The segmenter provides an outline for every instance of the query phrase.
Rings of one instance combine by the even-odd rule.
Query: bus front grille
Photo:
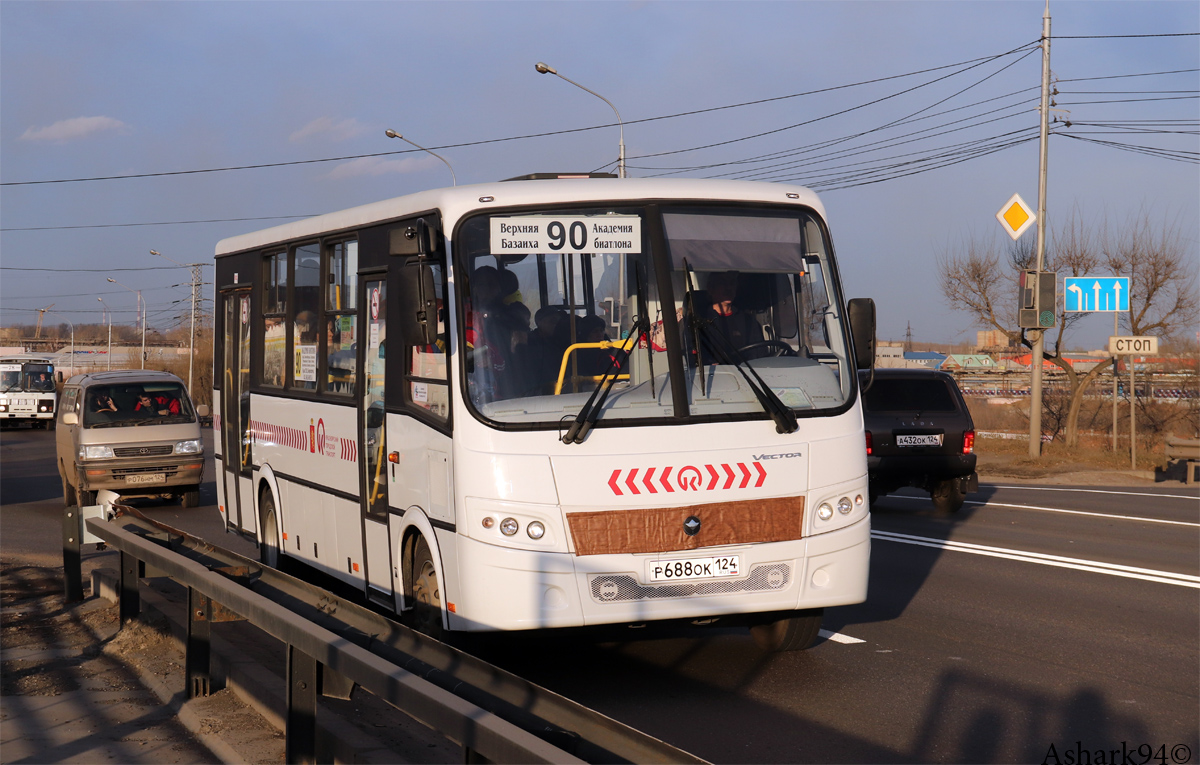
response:
[[[655,599],[782,590],[791,582],[792,566],[787,563],[773,563],[754,566],[746,578],[731,580],[719,579],[656,585],[642,585],[635,577],[625,574],[597,575],[589,579],[590,593],[594,600],[603,603],[651,599]]]

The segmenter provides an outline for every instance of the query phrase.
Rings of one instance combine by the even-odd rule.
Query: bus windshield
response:
[[[485,420],[496,423],[554,426],[579,413],[603,380],[614,378],[600,406],[598,423],[678,418],[671,368],[683,375],[689,418],[762,419],[775,404],[802,416],[840,410],[849,400],[853,369],[826,237],[818,216],[800,209],[707,206],[650,208],[621,206],[481,215],[465,220],[456,236],[461,335],[469,402]],[[651,229],[664,232],[656,245]]]

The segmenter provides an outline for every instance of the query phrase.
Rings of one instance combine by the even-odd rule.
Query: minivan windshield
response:
[[[179,383],[126,383],[113,385],[97,385],[89,387],[85,396],[83,422],[85,427],[92,428],[139,425],[153,425],[195,422],[195,415],[188,397]]]
[[[681,370],[690,418],[759,419],[781,406],[803,416],[841,408],[849,401],[852,369],[828,241],[817,214],[801,208],[710,207],[597,207],[477,215],[460,224],[455,242],[460,303],[460,345],[464,350],[468,401],[486,421],[554,425],[577,414],[605,378],[616,378],[600,405],[598,424],[677,416],[671,369]],[[660,227],[665,235],[657,251],[649,232]]]

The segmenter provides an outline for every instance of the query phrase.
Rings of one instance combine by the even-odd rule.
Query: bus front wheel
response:
[[[413,603],[412,624],[415,629],[434,638],[441,639],[443,630],[442,621],[440,587],[430,548],[423,537],[418,537],[413,551],[412,562],[412,597]]]
[[[267,566],[273,568],[278,568],[279,564],[278,531],[278,523],[272,494],[269,490],[264,492],[260,501],[260,516],[261,520],[260,529],[261,536],[260,549],[260,561]]]
[[[794,612],[790,615],[767,622],[750,626],[750,631],[757,645],[765,651],[779,652],[803,650],[812,646],[817,640],[823,615],[823,608]]]

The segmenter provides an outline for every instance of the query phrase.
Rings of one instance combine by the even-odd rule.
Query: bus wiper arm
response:
[[[762,406],[775,422],[778,433],[787,434],[795,432],[798,428],[798,422],[794,412],[780,400],[773,390],[725,336],[714,328],[711,322],[703,321],[697,324],[704,340],[716,354],[724,357],[738,369]],[[703,366],[699,370],[703,380]]]
[[[647,316],[640,316],[634,323],[633,330],[627,340],[610,358],[610,362],[599,384],[577,415],[566,433],[562,438],[563,443],[582,443],[597,420],[610,391],[616,381],[621,368],[628,360],[632,350],[644,336],[649,341],[650,324]]]

